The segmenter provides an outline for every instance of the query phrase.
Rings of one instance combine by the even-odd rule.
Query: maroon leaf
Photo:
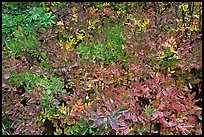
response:
[[[138,68],[134,65],[136,64],[131,64],[130,66],[130,70],[134,70]],[[130,76],[133,77],[133,76],[134,75]],[[133,78],[132,77],[132,79],[133,79]]]
[[[163,101],[159,106],[157,110],[163,110],[165,106]]]
[[[176,126],[176,123],[175,123],[171,121],[168,123],[168,127],[172,127]]]
[[[183,126],[179,124],[177,127],[178,127],[180,131],[182,131],[183,134],[186,135],[191,132],[188,131],[190,130],[187,130],[186,126]]]

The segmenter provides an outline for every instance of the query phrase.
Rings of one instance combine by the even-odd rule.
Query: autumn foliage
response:
[[[70,2],[66,3],[44,4],[44,8],[53,13],[57,22],[45,30],[41,28],[35,32],[27,34],[31,37],[20,36],[10,37],[11,41],[6,43],[2,46],[2,106],[3,124],[11,126],[10,134],[56,134],[60,135],[64,134],[69,135],[73,134],[94,135],[114,134],[131,135],[158,134],[156,135],[198,135],[202,134],[202,99],[201,95],[202,79],[202,23],[201,25],[202,14],[201,10],[202,2],[188,2],[182,3],[170,2],[166,3],[162,2],[139,2],[135,3],[131,2],[109,3],[79,3]],[[22,34],[24,31],[22,26],[17,26],[16,33]],[[29,47],[29,37],[31,42],[35,39],[36,46]],[[21,50],[15,53],[15,50],[10,50],[17,45]],[[26,43],[23,48],[20,45],[22,42]],[[23,41],[19,44],[16,39]]]

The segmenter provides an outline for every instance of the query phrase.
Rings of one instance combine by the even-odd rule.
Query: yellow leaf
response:
[[[56,133],[57,133],[61,134],[62,132],[63,131],[59,128],[56,128]]]
[[[168,68],[168,72],[172,74],[176,72],[175,71],[171,71],[169,67]]]
[[[62,21],[58,21],[56,25],[64,25]]]
[[[168,47],[172,47],[171,46],[167,41],[166,43],[165,41],[164,46]]]
[[[66,45],[66,49],[67,51],[71,51],[71,45],[67,44]]]
[[[159,51],[158,54],[157,52],[158,58],[163,59],[161,58],[165,58],[165,55],[163,51]]]
[[[104,6],[109,6],[111,4],[109,2],[105,2],[103,5]]]
[[[64,114],[66,114],[66,108],[67,107],[63,106],[60,108],[60,112]]]
[[[146,26],[146,24],[144,23],[142,23],[142,27],[145,28]]]
[[[149,24],[150,20],[149,19],[145,19],[144,22],[145,24]]]
[[[72,12],[74,12],[75,13],[77,9],[74,7],[71,8]]]
[[[53,115],[56,117],[60,115],[58,114]]]
[[[93,102],[93,101],[86,103],[85,106],[87,108],[91,108],[91,106]]]
[[[88,88],[91,88],[92,87],[91,82],[89,85],[88,83]]]
[[[174,53],[178,53],[172,48],[174,47],[170,47],[170,51]]]
[[[14,83],[18,82],[18,78],[14,78]]]
[[[46,11],[49,11],[50,9],[51,8],[46,8]]]
[[[158,71],[155,76],[156,76],[157,79],[159,75]]]
[[[195,17],[199,19],[199,15],[192,15]]]
[[[180,59],[180,57],[175,54],[174,54],[173,58],[178,59]]]
[[[82,33],[77,33],[77,39],[79,40],[83,40],[84,36]]]
[[[188,84],[190,89],[192,89],[192,86],[190,82]]]

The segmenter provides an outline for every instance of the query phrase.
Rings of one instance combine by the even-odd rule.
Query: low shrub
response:
[[[141,4],[121,3],[115,6],[108,3],[70,3],[56,13],[57,21],[56,25],[45,30],[39,29],[38,34],[28,33],[28,37],[24,38],[23,27],[15,31],[16,37],[12,37],[3,49],[2,70],[2,96],[3,134],[28,134],[83,135],[141,135],[150,134],[165,135],[169,134],[176,135],[188,135],[201,134],[202,124],[201,87],[202,67],[201,50],[201,35],[198,30],[188,25],[176,25],[179,20],[174,17],[178,15],[184,17],[183,23],[185,24],[189,19],[190,12],[187,12],[186,7],[192,7],[191,3],[178,4],[168,3],[159,3],[158,2]],[[29,19],[39,21],[42,10],[37,11],[35,9]],[[131,7],[142,7],[137,12],[124,6]],[[177,11],[173,10],[173,5],[178,7]],[[193,14],[198,14],[198,8],[197,13],[190,9]],[[171,25],[167,20],[174,22]],[[86,5],[89,9],[83,8]],[[42,7],[46,8],[47,4]],[[165,13],[166,16],[161,15]],[[9,125],[11,129],[7,128]]]

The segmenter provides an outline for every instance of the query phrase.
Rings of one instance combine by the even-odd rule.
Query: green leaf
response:
[[[156,110],[156,108],[153,108],[151,111],[151,116]]]
[[[91,134],[95,132],[90,128],[89,127],[89,133]]]
[[[93,20],[92,24],[94,25],[95,24],[101,21],[98,19],[94,19],[96,20]]]
[[[44,123],[46,119],[43,119],[42,122]]]
[[[45,52],[41,52],[41,55],[43,59],[45,59],[47,54],[47,51],[43,51]]]
[[[82,131],[82,135],[85,135],[89,128],[87,128]]]
[[[51,81],[54,83],[58,81],[58,78],[57,77],[53,77],[52,79],[51,77]]]
[[[136,18],[132,17],[128,17],[130,20],[135,21],[136,21]]]

